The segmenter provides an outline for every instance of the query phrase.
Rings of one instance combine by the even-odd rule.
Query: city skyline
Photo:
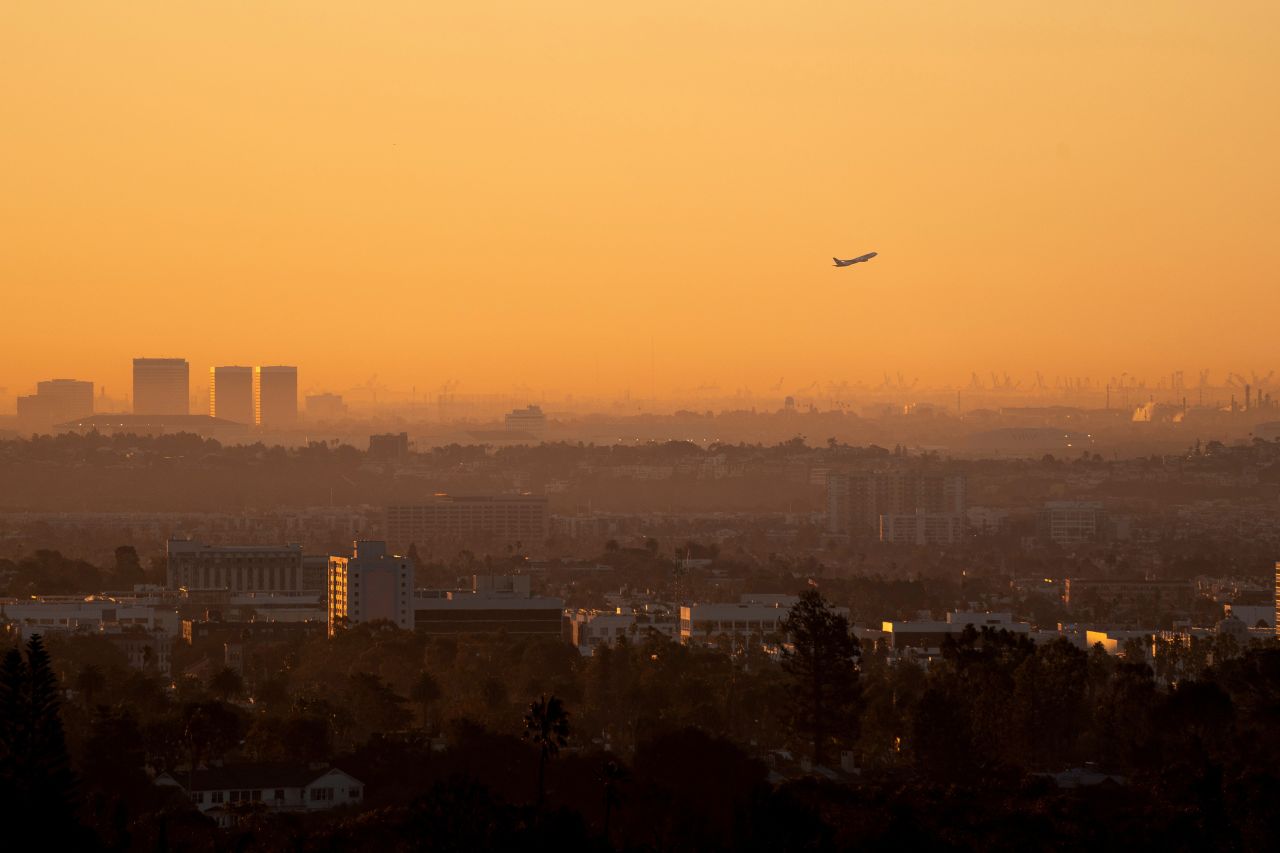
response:
[[[1276,355],[1280,149],[1280,3],[1182,0],[784,3],[741,0],[216,3],[11,3],[0,26],[0,283],[0,793],[15,850],[304,850],[860,851],[869,850],[1271,850],[1280,828],[1267,797],[1280,786],[1280,367]]]
[[[324,2],[306,16],[228,9],[209,14],[152,4],[147,29],[88,3],[65,21],[36,6],[14,12],[0,45],[8,78],[40,85],[3,91],[8,125],[0,154],[23,167],[0,203],[0,224],[9,236],[0,271],[16,298],[0,348],[0,384],[14,394],[42,377],[78,375],[85,365],[118,365],[93,380],[121,390],[136,352],[179,353],[198,365],[228,364],[250,349],[265,363],[301,363],[335,393],[371,380],[403,391],[455,382],[476,393],[521,386],[581,395],[667,396],[678,387],[768,388],[783,376],[815,381],[873,381],[886,369],[936,385],[965,384],[969,370],[1078,375],[1241,370],[1268,361],[1277,256],[1274,206],[1255,188],[1276,183],[1280,118],[1264,109],[1280,62],[1267,39],[1280,13],[1272,4],[1244,3],[1233,16],[1191,3],[1030,10],[1004,1],[969,9],[842,6],[795,10],[747,4],[707,18],[670,3],[646,15],[571,1],[546,9],[433,13],[399,2],[379,16]],[[864,248],[880,252],[874,264],[833,271],[830,256]]]

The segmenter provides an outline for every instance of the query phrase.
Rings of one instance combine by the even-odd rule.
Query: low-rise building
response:
[[[515,409],[504,416],[504,428],[509,432],[527,434],[530,438],[541,439],[546,430],[547,418],[539,406],[531,404],[523,409]]]
[[[177,609],[162,604],[128,601],[105,596],[44,596],[32,598],[0,600],[0,622],[8,622],[22,637],[36,633],[73,632],[112,633],[123,631],[136,630],[163,633],[175,638],[180,630]]]
[[[364,799],[364,784],[339,768],[275,764],[247,764],[200,768],[191,772],[177,771],[165,772],[156,777],[155,785],[180,789],[200,812],[213,818],[221,828],[234,826],[242,813],[263,810],[270,812],[314,812],[345,805],[360,805]]]
[[[234,593],[272,591],[303,592],[307,577],[303,570],[302,546],[296,544],[271,546],[211,545],[189,539],[169,539],[167,545],[166,586],[170,589],[205,590],[228,590]]]
[[[887,645],[896,652],[909,649],[927,656],[940,654],[941,648],[948,637],[955,637],[963,633],[970,626],[980,630],[984,628],[1007,631],[1016,634],[1029,635],[1030,627],[1027,623],[1016,622],[1010,613],[986,613],[957,611],[948,614],[944,620],[883,621],[881,629],[884,633]]]
[[[1145,608],[1158,607],[1182,610],[1191,606],[1195,592],[1194,585],[1188,581],[1073,577],[1066,579],[1064,589],[1064,603],[1070,606],[1087,605],[1091,599],[1109,606],[1118,606],[1130,608]]]
[[[790,612],[791,607],[772,604],[729,603],[713,603],[680,606],[680,642],[709,642],[721,635],[733,637],[767,637],[781,632],[781,624]]]
[[[136,630],[109,632],[104,634],[105,638],[123,654],[132,668],[144,672],[151,672],[167,678],[171,674],[170,655],[175,639],[174,634]]]
[[[532,595],[529,575],[509,575],[503,576],[473,575],[471,590],[416,590],[413,599],[413,617],[415,630],[432,635],[482,634],[505,633],[512,636],[539,636],[557,638],[565,638],[564,603],[562,599]]]

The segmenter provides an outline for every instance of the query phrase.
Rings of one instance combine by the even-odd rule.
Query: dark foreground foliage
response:
[[[1280,648],[1274,644],[1216,648],[1210,664],[1168,679],[1145,663],[1055,642],[1038,645],[1008,634],[967,631],[928,667],[888,660],[881,648],[852,649],[812,631],[808,664],[770,659],[751,644],[678,645],[643,637],[585,658],[562,645],[497,638],[436,641],[376,624],[274,650],[240,679],[215,669],[203,683],[181,678],[173,684],[123,664],[110,644],[91,637],[53,637],[8,650],[0,667],[0,806],[10,840],[47,849],[241,851],[578,849],[582,850],[1066,850],[1070,849],[1265,850],[1280,834]],[[231,830],[219,830],[175,789],[155,786],[153,776],[198,764],[241,761],[330,762],[362,781],[364,803],[306,815],[243,811]],[[812,770],[815,738],[832,769]],[[814,626],[836,624],[813,598]],[[836,771],[841,755],[860,772]],[[1098,783],[1064,788],[1065,777]]]

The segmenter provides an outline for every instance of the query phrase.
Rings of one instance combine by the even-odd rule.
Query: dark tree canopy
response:
[[[854,723],[853,711],[858,694],[858,661],[861,649],[851,634],[848,619],[834,611],[818,590],[808,589],[781,624],[787,639],[783,655],[783,668],[791,677],[795,703],[795,728],[811,740],[813,764],[820,766],[826,763],[828,748],[833,738],[851,734]]]

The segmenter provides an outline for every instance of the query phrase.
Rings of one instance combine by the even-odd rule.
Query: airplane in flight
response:
[[[871,252],[852,259],[844,260],[833,257],[834,266],[839,267],[844,267],[863,262],[866,262],[877,256],[878,252]]]

